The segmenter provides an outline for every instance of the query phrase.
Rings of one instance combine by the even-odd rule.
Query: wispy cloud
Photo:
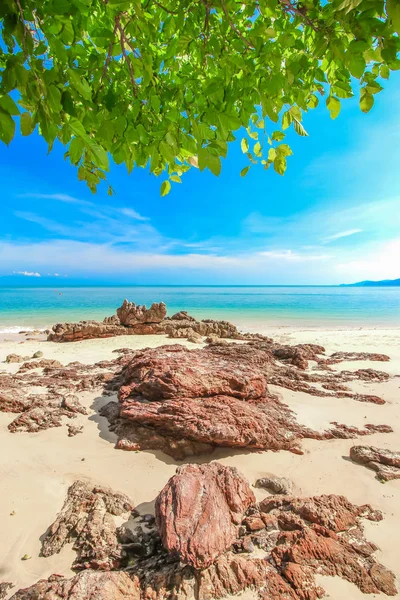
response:
[[[360,233],[364,230],[360,229],[351,229],[349,230],[343,231],[326,237],[324,240],[326,243],[332,241],[351,236],[355,234]]]
[[[94,206],[94,203],[84,200],[79,199],[66,194],[60,193],[47,194],[41,193],[26,193],[24,194],[19,194],[18,197],[23,198],[33,198],[47,200],[54,200],[63,202],[71,204],[76,204],[86,206]]]
[[[130,218],[141,221],[147,221],[150,219],[147,217],[143,216],[137,212],[137,211],[131,208],[122,208],[118,211],[122,214]]]
[[[13,271],[14,274],[29,277],[41,277],[41,274],[37,272],[21,271]]]

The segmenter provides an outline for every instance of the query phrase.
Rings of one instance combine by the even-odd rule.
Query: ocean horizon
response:
[[[182,309],[200,319],[218,319],[229,320],[244,330],[255,331],[274,326],[341,327],[400,327],[400,288],[377,287],[369,288],[333,286],[265,285],[248,286],[184,285],[129,285],[121,286],[70,285],[61,287],[50,286],[30,287],[26,286],[0,287],[0,333],[15,333],[22,329],[48,328],[57,323],[84,320],[102,320],[106,317],[112,315],[125,298],[136,303],[149,305],[153,302],[166,302],[169,316]]]

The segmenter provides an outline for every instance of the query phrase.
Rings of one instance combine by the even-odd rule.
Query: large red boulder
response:
[[[119,394],[120,400],[139,394],[149,401],[181,397],[206,397],[224,395],[245,399],[261,398],[267,391],[265,374],[259,368],[268,362],[270,355],[251,346],[232,345],[220,346],[191,351],[180,345],[163,346],[138,352],[123,372]]]
[[[247,508],[256,500],[245,478],[234,468],[213,463],[206,465],[191,464],[178,468],[176,474],[170,479],[157,498],[156,503],[156,518],[162,541],[167,550],[178,554],[182,562],[189,564],[201,570],[209,566],[224,552],[230,547],[237,537],[238,527]]]

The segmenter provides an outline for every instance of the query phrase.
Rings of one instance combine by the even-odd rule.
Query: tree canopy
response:
[[[286,130],[291,127],[301,136],[308,135],[302,124],[302,115],[324,101],[332,118],[339,116],[342,100],[358,95],[361,111],[368,112],[390,71],[400,69],[400,0],[152,0],[0,0],[0,138],[6,145],[13,141],[17,124],[23,136],[28,136],[37,128],[51,149],[57,138],[66,148],[65,156],[78,170],[78,175],[94,192],[101,180],[106,179],[110,157],[117,164],[125,163],[129,172],[135,167],[147,167],[157,176],[164,174],[161,195],[168,194],[172,182],[181,182],[181,176],[193,166],[220,174],[222,157],[226,157],[229,143],[239,135],[245,159],[241,175],[245,176],[252,163],[259,162],[283,175],[292,150],[284,141]]]

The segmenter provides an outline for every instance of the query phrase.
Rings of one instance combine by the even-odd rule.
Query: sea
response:
[[[13,333],[23,330],[48,328],[57,323],[92,319],[100,320],[115,313],[116,308],[121,305],[125,298],[136,303],[149,305],[153,302],[165,302],[170,316],[183,309],[199,319],[221,319],[231,321],[242,330],[261,332],[268,327],[307,327],[352,328],[366,327],[391,328],[400,327],[400,287],[374,287],[370,288],[330,286],[138,286],[111,287],[25,287],[0,287],[0,333]]]

